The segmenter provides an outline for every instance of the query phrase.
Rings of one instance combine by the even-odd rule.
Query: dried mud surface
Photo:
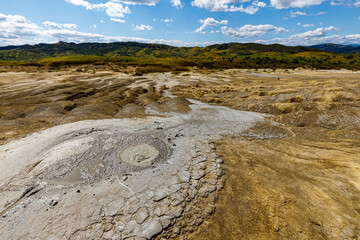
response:
[[[225,183],[216,201],[211,202],[211,216],[188,231],[177,232],[175,228],[157,237],[192,239],[235,239],[359,239],[360,235],[360,101],[360,73],[346,71],[334,71],[280,70],[275,72],[269,71],[228,70],[223,72],[204,73],[192,72],[175,75],[169,73],[149,74],[139,77],[110,72],[90,73],[59,72],[45,73],[0,73],[0,145],[34,132],[59,125],[92,119],[135,118],[157,117],[166,119],[175,113],[183,117],[191,111],[192,99],[210,104],[214,107],[226,106],[236,110],[256,112],[266,114],[267,121],[260,122],[243,131],[224,132],[222,138],[208,138],[216,148],[215,154],[224,161],[223,166]],[[181,221],[183,229],[188,221]],[[197,111],[207,110],[205,105]]]

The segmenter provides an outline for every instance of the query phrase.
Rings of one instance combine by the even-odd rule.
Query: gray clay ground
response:
[[[172,114],[165,117],[151,117],[144,119],[122,119],[83,121],[54,127],[9,143],[0,147],[0,186],[2,198],[0,200],[0,239],[150,239],[156,236],[170,238],[186,232],[193,232],[214,210],[218,192],[222,185],[222,161],[215,153],[211,140],[218,139],[223,135],[240,134],[255,124],[264,120],[263,115],[254,113],[236,111],[223,107],[216,107],[193,101],[191,112],[182,115]]]

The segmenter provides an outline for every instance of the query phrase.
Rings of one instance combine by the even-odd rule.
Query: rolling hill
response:
[[[173,58],[210,55],[225,55],[229,54],[242,55],[248,55],[256,53],[272,52],[285,53],[315,52],[320,50],[300,46],[290,47],[277,44],[266,45],[253,43],[238,43],[218,44],[205,47],[176,47],[159,44],[152,44],[133,42],[96,43],[83,43],[79,44],[73,43],[60,42],[53,44],[43,44],[0,47],[0,60],[5,61],[37,61],[45,58],[65,56],[86,55],[91,55],[109,57],[121,57],[125,56],[138,57]]]
[[[330,52],[334,52],[344,54],[359,54],[360,52],[360,46],[358,45],[341,45],[330,43],[326,43],[328,44],[322,44],[310,46],[310,48],[313,48],[321,50]]]

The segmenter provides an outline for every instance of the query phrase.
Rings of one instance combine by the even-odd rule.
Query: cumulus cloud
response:
[[[177,8],[182,8],[184,5],[185,4],[180,1],[182,0],[170,0],[170,1],[172,5],[173,6]]]
[[[65,0],[65,2],[68,2],[73,4],[77,6],[82,6],[86,8],[87,10],[91,10],[94,9],[94,4],[92,4],[84,0]]]
[[[219,21],[209,17],[209,18],[204,19],[200,19],[199,21],[202,25],[197,29],[196,28],[195,32],[205,34],[205,28],[213,28],[220,24],[221,25],[227,25],[228,23],[228,21],[226,20]]]
[[[264,2],[260,2],[256,1],[251,2],[251,0],[194,0],[190,5],[194,6],[208,10],[214,12],[218,12],[222,11],[227,12],[243,12],[249,14],[255,14],[259,9],[259,7],[265,7],[268,5]],[[235,4],[243,3],[247,3],[250,2],[251,4],[246,6],[245,8],[243,4],[239,5],[241,6]]]
[[[135,31],[148,31],[152,30],[152,26],[148,25],[140,24],[142,25],[135,25],[133,26]]]
[[[307,13],[299,11],[293,12],[294,11],[290,11],[290,17],[294,18],[298,16],[306,16],[307,14]]]
[[[8,15],[0,14],[0,38],[15,39],[19,37],[34,36],[38,35],[41,31],[41,27],[32,22],[27,20],[25,17],[18,15]]]
[[[355,7],[359,7],[360,5],[360,0],[357,0],[354,4]]]
[[[262,8],[267,7],[267,4],[264,2],[256,2],[255,4],[259,7],[264,7]]]
[[[340,29],[334,26],[329,26],[331,27],[320,28],[313,30],[297,34],[292,35],[286,38],[277,38],[269,40],[259,40],[256,42],[267,43],[278,43],[286,45],[312,45],[320,43],[329,42],[337,43],[342,44],[346,43],[350,44],[360,40],[360,34],[350,35],[340,36],[342,35],[337,35],[327,36],[327,33],[331,31],[340,31]]]
[[[96,4],[92,4],[84,0],[65,0],[65,1],[75,5],[78,6],[82,6],[86,8],[88,10],[105,10],[106,14],[110,17],[113,22],[115,18],[119,20],[119,21],[116,22],[122,22],[124,21],[120,21],[120,18],[124,18],[126,14],[131,14],[131,12],[129,8],[117,2],[111,1],[104,3]]]
[[[230,27],[225,26],[221,28],[223,34],[229,36],[233,38],[244,39],[249,38],[260,37],[269,32],[275,33],[275,34],[287,32],[289,31],[282,27],[277,27],[273,25],[267,24],[264,25],[245,25],[242,27],[234,29]]]
[[[57,28],[55,29],[66,28],[73,29],[77,28],[77,25],[75,24],[61,24],[49,21],[46,21],[42,23],[45,26],[51,28]]]
[[[317,16],[326,14],[326,12],[319,12],[314,15],[318,15]]]
[[[110,2],[108,2],[104,4],[104,7],[107,9],[105,10],[107,15],[113,18],[122,18],[126,15],[124,14],[131,14],[131,12],[129,8],[127,6],[125,7],[122,5],[118,3]]]
[[[28,44],[45,43],[54,43],[59,41],[80,43],[85,42],[111,42],[134,41],[148,43],[156,43],[177,46],[194,46],[196,45],[201,46],[218,43],[216,42],[199,42],[189,43],[179,40],[150,39],[134,37],[116,36],[107,36],[99,34],[90,33],[77,31],[73,29],[65,28],[61,29],[55,28],[44,28],[26,19],[25,17],[17,15],[8,15],[0,14],[0,46]]]

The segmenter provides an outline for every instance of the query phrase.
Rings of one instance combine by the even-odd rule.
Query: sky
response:
[[[133,41],[165,44],[176,46],[203,46],[220,43],[239,42],[253,42],[266,44],[277,43],[288,45],[311,45],[325,43],[350,44],[360,44],[360,0],[1,0],[0,9],[0,46],[45,43],[55,43],[60,41],[81,43],[82,42],[100,42]]]

